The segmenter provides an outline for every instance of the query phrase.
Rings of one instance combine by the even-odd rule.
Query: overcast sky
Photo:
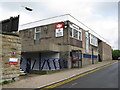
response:
[[[106,2],[105,2],[102,0],[91,0],[93,1],[87,0],[38,0],[40,1],[34,0],[16,0],[11,1],[13,2],[7,2],[10,0],[6,0],[2,1],[2,0],[0,2],[0,13],[2,13],[2,15],[0,15],[0,21],[8,18],[11,16],[18,16],[16,15],[20,14],[20,25],[26,23],[34,21],[43,19],[60,15],[66,14],[70,14],[83,23],[99,34],[101,36],[107,40],[109,42],[113,49],[118,49],[118,0],[106,0]],[[31,12],[26,10],[21,6],[26,6],[31,8],[34,10]],[[21,2],[18,2],[19,1]]]

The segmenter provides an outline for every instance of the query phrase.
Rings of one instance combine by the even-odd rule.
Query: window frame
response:
[[[33,30],[35,30],[34,33],[34,40],[40,40],[41,27],[37,27]],[[37,39],[37,35],[35,34],[39,34],[39,39]],[[37,28],[39,28],[39,31],[37,31]]]
[[[70,26],[69,32],[69,36],[72,37],[73,37],[73,30]]]
[[[91,34],[90,35],[90,44],[94,46],[98,47],[98,38]]]
[[[70,26],[69,32],[71,33],[70,30],[72,31],[72,37],[70,33],[69,36],[75,39],[82,41],[82,33],[82,29],[80,29],[76,28],[71,25]],[[81,34],[79,34],[80,32]],[[77,31],[77,32],[76,33],[76,31]],[[76,34],[76,35],[75,36],[75,34]],[[80,36],[79,37],[79,35],[80,35]]]

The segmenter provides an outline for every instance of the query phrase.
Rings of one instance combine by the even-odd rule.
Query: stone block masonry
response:
[[[19,76],[20,70],[20,63],[21,49],[21,44],[20,40],[21,41],[19,37],[16,33],[10,33],[12,34],[8,33],[10,34],[7,33],[3,33],[5,34],[0,34],[1,40],[0,38],[0,43],[2,47],[0,47],[1,52],[0,53],[0,57],[3,57],[0,59],[1,67],[0,65],[1,69],[2,78],[1,82],[8,80],[12,80],[14,78]],[[9,63],[11,58],[14,59],[16,59],[18,64],[14,65],[10,65],[10,63]]]

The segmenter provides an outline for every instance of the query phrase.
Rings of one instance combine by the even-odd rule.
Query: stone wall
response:
[[[16,34],[10,33],[12,34],[5,33],[4,34],[0,34],[0,37],[3,39],[0,39],[1,40],[0,42],[2,43],[0,43],[2,46],[0,49],[2,49],[2,52],[0,53],[0,57],[2,57],[2,62],[1,60],[2,66],[2,81],[8,80],[12,80],[11,79],[16,77],[19,76],[20,70],[20,61],[21,49],[21,45],[19,36]],[[10,65],[9,62],[10,58],[17,58],[18,60],[18,64],[16,65]]]
[[[100,58],[103,60],[101,61],[106,60],[112,60],[112,50],[111,46],[104,42],[100,42],[99,44],[99,48]]]

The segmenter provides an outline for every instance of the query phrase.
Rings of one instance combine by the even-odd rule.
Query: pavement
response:
[[[29,77],[22,79],[21,79],[18,81],[16,81],[12,83],[5,85],[2,86],[2,88],[40,88],[54,83],[62,81],[66,79],[68,79],[72,77],[83,73],[97,68],[100,67],[104,66],[105,65],[117,62],[119,61],[115,61],[109,60],[110,61],[106,61],[100,62],[96,64],[86,66],[82,68],[70,69],[65,70],[58,72],[50,74],[42,75],[32,75]]]

